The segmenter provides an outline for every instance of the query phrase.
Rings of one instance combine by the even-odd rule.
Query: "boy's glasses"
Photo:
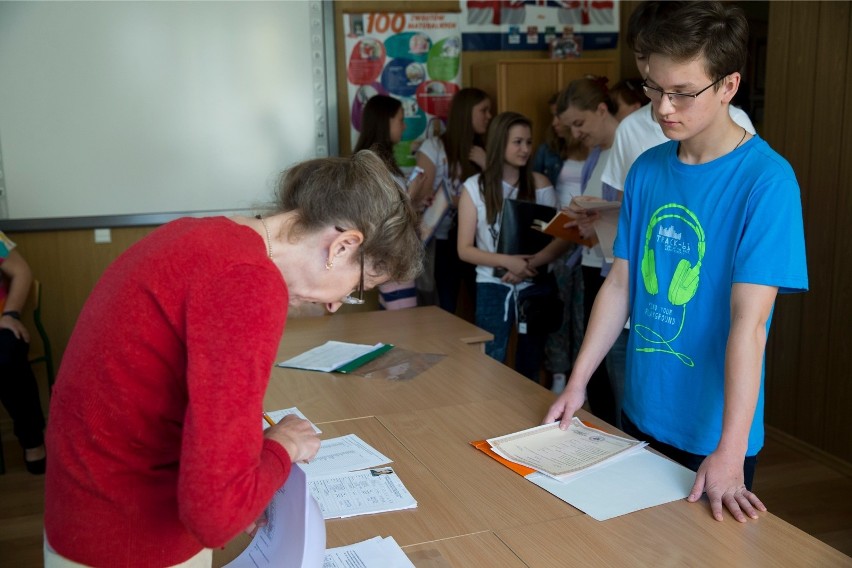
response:
[[[673,106],[678,108],[685,109],[691,107],[698,96],[723,80],[725,76],[718,79],[706,87],[695,93],[682,93],[666,92],[659,88],[649,85],[647,81],[643,82],[642,86],[646,95],[656,104],[662,100],[663,95],[666,95]]]

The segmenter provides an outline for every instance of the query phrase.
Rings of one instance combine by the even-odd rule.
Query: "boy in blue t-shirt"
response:
[[[662,130],[671,141],[644,152],[628,173],[614,252],[616,261],[597,298],[587,333],[566,389],[548,411],[544,422],[561,420],[565,427],[584,401],[586,384],[630,316],[633,325],[628,346],[623,429],[698,473],[688,500],[695,503],[706,491],[714,518],[722,520],[723,505],[741,523],[767,509],[751,490],[756,456],[763,444],[764,353],[776,294],[806,290],[808,285],[799,188],[792,167],[764,141],[731,121],[728,107],[739,86],[746,59],[748,27],[740,8],[715,2],[689,3],[640,33],[641,52],[650,54],[645,89]]]

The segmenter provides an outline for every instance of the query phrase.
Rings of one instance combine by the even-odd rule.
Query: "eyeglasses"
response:
[[[364,265],[365,261],[364,256],[363,247],[359,245],[360,274],[358,288],[356,289],[354,294],[349,294],[341,298],[340,303],[352,305],[361,305],[365,303],[364,296]],[[335,229],[340,232],[344,232],[344,229],[336,226]]]
[[[706,87],[695,93],[688,94],[682,93],[666,92],[659,88],[648,85],[647,80],[641,84],[645,93],[653,102],[657,103],[662,100],[663,95],[666,95],[673,106],[683,109],[690,107],[698,96],[723,80],[725,76],[718,79]]]

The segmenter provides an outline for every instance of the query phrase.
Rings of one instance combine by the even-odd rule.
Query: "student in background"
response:
[[[639,78],[630,78],[619,81],[610,90],[610,96],[616,105],[617,109],[615,115],[616,119],[620,122],[628,116],[650,102],[647,96],[646,96],[642,87],[643,80]]]
[[[512,111],[497,115],[489,125],[485,171],[466,180],[459,205],[458,255],[464,261],[476,265],[477,290],[476,299],[476,325],[492,333],[495,339],[486,344],[486,354],[501,362],[505,362],[510,333],[516,318],[516,307],[523,295],[538,292],[534,288],[549,285],[532,283],[527,280],[548,269],[548,264],[564,251],[564,245],[556,240],[534,255],[509,255],[496,252],[504,199],[525,200],[556,207],[556,191],[545,176],[532,171],[529,162],[532,152],[531,122],[525,117]],[[515,369],[536,382],[539,378],[546,334],[539,334],[530,329],[530,333],[518,333]],[[503,268],[508,271],[501,277],[494,276],[494,268]],[[547,293],[556,294],[555,285],[551,284]]]
[[[557,104],[558,116],[564,127],[570,130],[572,135],[591,150],[584,166],[581,184],[581,195],[614,201],[617,197],[614,192],[606,191],[601,180],[601,173],[611,149],[618,123],[614,115],[616,108],[608,93],[605,77],[587,77],[572,81],[560,95]],[[604,280],[602,271],[605,261],[599,244],[592,247],[584,247],[581,260],[582,268],[584,304],[584,329],[588,332],[588,324],[595,298]],[[606,367],[600,366],[588,384],[588,401],[593,414],[611,424],[617,424],[615,390]],[[595,234],[590,224],[581,222],[580,228],[590,237]]]
[[[274,210],[261,217],[182,218],[162,226],[127,250],[106,270],[84,306],[67,347],[54,388],[47,431],[48,460],[45,493],[45,566],[67,565],[67,561],[96,566],[175,565],[210,566],[212,547],[221,547],[246,528],[252,529],[296,462],[312,459],[321,445],[309,422],[290,416],[264,431],[262,425],[263,399],[290,305],[314,301],[335,312],[342,303],[362,303],[363,291],[389,280],[410,281],[421,268],[422,248],[417,231],[416,214],[381,160],[372,152],[362,151],[349,158],[316,159],[293,166],[281,179]]]
[[[434,272],[431,276],[426,270],[418,281],[423,283],[422,288],[434,288],[437,292],[437,304],[449,313],[455,313],[462,281],[466,279],[473,289],[474,278],[472,266],[459,260],[457,249],[457,229],[456,216],[462,183],[468,178],[482,171],[485,165],[485,136],[492,117],[490,99],[484,91],[476,88],[464,88],[454,95],[448,118],[446,130],[440,137],[427,138],[420,147],[416,157],[418,166],[424,170],[423,185],[435,191],[443,181],[452,199],[452,209],[439,226],[426,254],[434,257]],[[430,276],[434,281],[434,285],[430,285]]]
[[[552,264],[559,294],[564,306],[561,326],[559,330],[549,335],[545,347],[545,367],[552,377],[551,390],[558,393],[564,389],[566,378],[576,357],[583,335],[583,288],[580,262],[581,246],[569,245],[565,253]],[[533,163],[533,170],[546,175],[556,189],[558,207],[567,207],[573,197],[580,194],[583,165],[588,154],[588,148],[571,136],[570,130],[565,128],[559,119],[555,106],[560,93],[556,93],[547,101],[553,119],[544,142],[538,148]]]
[[[422,176],[416,177],[409,186],[402,171],[397,164],[393,152],[393,146],[401,141],[405,128],[403,105],[398,99],[384,95],[376,95],[369,99],[364,107],[361,123],[362,129],[353,152],[370,149],[377,153],[382,159],[402,189],[406,190],[416,211],[421,209],[425,197],[424,190],[429,188],[423,182]],[[418,306],[415,282],[412,280],[403,282],[389,282],[379,286],[379,305],[385,309],[394,310]]]
[[[28,359],[30,335],[27,329],[20,320],[22,310],[27,298],[32,282],[32,275],[28,263],[15,248],[15,244],[0,231],[0,320],[0,400],[12,419],[14,432],[23,449],[25,466],[28,472],[37,475],[45,473],[46,459],[44,436],[45,422],[39,396],[37,383]]]
[[[777,294],[805,291],[808,285],[800,191],[792,167],[763,141],[733,120],[728,108],[740,85],[740,71],[746,64],[749,25],[740,7],[719,1],[687,4],[642,30],[637,48],[649,57],[645,87],[661,128],[670,141],[647,150],[636,161],[628,173],[615,248],[615,262],[595,304],[593,318],[567,387],[545,416],[545,422],[561,420],[564,427],[582,403],[585,384],[630,316],[631,325],[622,429],[697,473],[688,501],[695,502],[707,493],[713,518],[722,521],[724,507],[741,523],[767,508],[751,490],[758,453],[763,445],[764,350]]]

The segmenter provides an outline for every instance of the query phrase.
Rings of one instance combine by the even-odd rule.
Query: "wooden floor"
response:
[[[755,482],[755,492],[760,496],[771,512],[852,557],[852,479],[771,437],[761,455]],[[6,474],[0,476],[0,567],[26,568],[42,566],[42,523],[44,478],[30,475],[24,468],[20,449],[15,440],[8,438],[3,440],[7,469]]]

